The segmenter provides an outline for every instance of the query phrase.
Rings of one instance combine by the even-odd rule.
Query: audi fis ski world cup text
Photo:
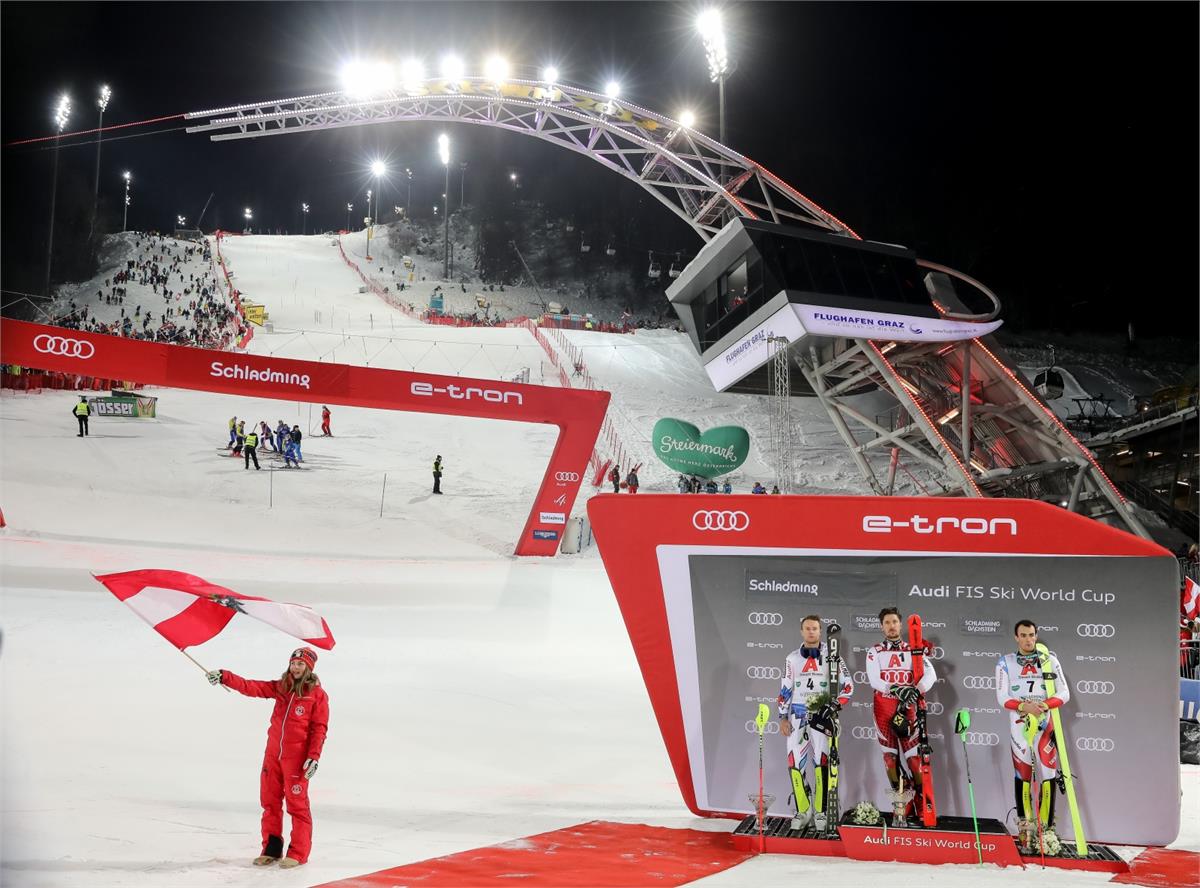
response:
[[[1022,600],[1040,602],[1062,601],[1067,602],[1077,601],[1105,605],[1113,603],[1116,598],[1115,593],[1100,593],[1093,589],[1044,589],[1040,587],[1021,587],[968,585],[945,583],[935,586],[912,585],[908,593],[908,597],[975,600]],[[1047,627],[1047,631],[1056,631],[1058,627]]]

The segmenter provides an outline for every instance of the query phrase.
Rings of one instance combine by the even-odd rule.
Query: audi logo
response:
[[[778,680],[782,678],[782,673],[780,669],[776,667],[762,666],[749,666],[746,671],[747,677],[752,679],[771,680]]]
[[[1108,624],[1079,624],[1077,627],[1077,633],[1080,637],[1089,638],[1111,638],[1115,636],[1116,632],[1115,626]]]
[[[86,341],[47,334],[40,334],[33,339],[33,348],[40,353],[84,359],[88,359],[94,355],[95,349],[91,343]]]
[[[854,739],[867,740],[876,739],[877,735],[875,729],[871,727],[861,726],[854,726],[851,730],[851,735]]]
[[[764,726],[764,734],[778,734],[780,729],[778,721],[770,720]],[[749,733],[757,733],[757,726],[755,720],[749,720],[745,722],[745,730]]]
[[[995,676],[979,675],[969,675],[962,678],[962,684],[964,688],[976,690],[995,690]]]
[[[1112,695],[1115,691],[1115,683],[1108,681],[1079,681],[1076,685],[1077,691],[1082,694],[1107,695]]]
[[[743,531],[749,528],[750,520],[748,514],[743,511],[698,511],[693,514],[692,522],[695,529],[703,531]]]
[[[748,621],[750,625],[773,626],[781,625],[783,621],[783,617],[781,613],[761,612],[748,613]]]
[[[1115,750],[1115,741],[1111,738],[1077,737],[1075,743],[1077,749],[1081,751],[1107,752],[1111,752]]]
[[[853,682],[860,685],[867,684],[869,681],[867,674],[863,671],[853,672]]]
[[[926,708],[929,715],[937,716],[943,714],[944,710],[943,704],[935,701],[936,702],[927,702]]]
[[[970,745],[991,746],[997,746],[1000,742],[1000,738],[998,734],[989,732],[965,732],[965,742]]]
[[[561,482],[576,482],[580,481],[580,476],[578,473],[570,472],[555,472],[555,480]]]
[[[934,646],[932,650],[926,655],[931,659],[936,660],[940,660],[944,658],[945,653],[943,648],[939,646]]]

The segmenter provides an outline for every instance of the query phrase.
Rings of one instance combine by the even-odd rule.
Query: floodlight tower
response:
[[[697,27],[703,42],[711,81],[718,84],[719,102],[719,141],[723,146],[726,142],[725,107],[725,79],[730,71],[725,34],[721,12],[716,9],[707,9],[697,18]]]
[[[248,207],[244,209],[245,229],[245,233],[249,234],[250,230],[250,224],[252,220],[252,209]]]
[[[100,172],[101,147],[103,135],[103,116],[111,98],[112,92],[109,86],[102,84],[97,103],[99,110],[99,120],[97,134],[97,146],[94,190],[93,207],[91,223],[91,229],[94,234],[95,225],[98,209],[98,193]]]
[[[309,204],[303,202],[301,206],[302,212],[302,235],[306,235],[307,220],[307,216],[310,210]]]
[[[49,295],[51,272],[56,194],[59,145],[61,134],[69,119],[71,102],[69,96],[64,94],[60,98],[55,110],[54,118],[56,127],[55,136],[49,227],[46,266],[43,295]]]
[[[442,133],[438,138],[439,157],[445,169],[444,216],[444,280],[450,281],[449,258],[449,215],[448,208],[450,151],[448,135]]]
[[[347,212],[346,232],[350,232],[350,215],[353,209],[353,203],[348,202],[346,206]]]

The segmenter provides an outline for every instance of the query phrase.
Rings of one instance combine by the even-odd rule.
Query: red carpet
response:
[[[732,867],[754,855],[734,849],[729,834],[594,821],[568,828],[329,883],[316,888],[484,888],[488,886],[592,886],[598,888],[625,886],[678,886]]]
[[[1200,855],[1195,852],[1171,850],[1159,848],[1148,848],[1138,855],[1130,864],[1130,871],[1113,877],[1112,882],[1142,886],[1149,888],[1192,888],[1200,883]]]

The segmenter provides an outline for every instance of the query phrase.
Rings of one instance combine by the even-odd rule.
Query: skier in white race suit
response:
[[[1055,801],[1054,782],[1058,772],[1058,757],[1051,711],[1070,700],[1070,688],[1057,657],[1049,652],[1049,669],[1056,685],[1053,697],[1046,693],[1043,657],[1037,652],[1038,632],[1036,624],[1029,620],[1021,620],[1013,627],[1018,650],[998,659],[995,675],[997,700],[1009,715],[1011,753],[1015,772],[1014,782],[1019,835],[1024,845],[1031,846],[1036,829],[1035,812],[1043,829],[1053,828]],[[1033,789],[1033,770],[1035,749],[1040,786],[1035,800]],[[1029,739],[1032,727],[1033,743]]]
[[[838,685],[836,696],[830,691],[827,661],[827,645],[821,641],[821,619],[814,614],[803,618],[801,625],[802,646],[787,656],[778,703],[781,731],[787,739],[788,768],[797,812],[792,823],[793,829],[802,830],[812,824],[818,832],[827,829],[826,810],[828,783],[828,755],[836,710],[847,704],[853,692],[851,673],[839,655],[836,662]],[[809,703],[822,694],[828,695],[828,701],[814,710],[809,708]],[[810,751],[815,781],[809,784],[807,774]]]

